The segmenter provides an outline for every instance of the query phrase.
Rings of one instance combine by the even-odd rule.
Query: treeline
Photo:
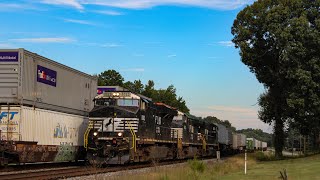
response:
[[[98,85],[101,86],[120,86],[125,88],[131,91],[131,92],[140,94],[150,98],[155,102],[161,102],[169,105],[170,106],[174,107],[185,113],[189,113],[190,111],[186,104],[186,102],[183,98],[183,97],[177,95],[176,90],[176,89],[173,85],[169,85],[166,89],[155,89],[155,84],[153,80],[149,80],[145,85],[139,80],[129,81],[125,81],[121,74],[118,72],[114,70],[107,70],[97,75],[98,79]]]

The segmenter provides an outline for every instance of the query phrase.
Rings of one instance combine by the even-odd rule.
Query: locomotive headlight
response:
[[[98,132],[94,132],[93,135],[96,136],[98,135]]]
[[[124,134],[121,132],[119,132],[118,135],[120,137]]]

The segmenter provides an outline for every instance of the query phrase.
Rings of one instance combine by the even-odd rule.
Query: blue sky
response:
[[[264,90],[262,85],[258,83],[255,77],[246,66],[241,63],[238,51],[231,42],[231,26],[238,12],[248,4],[252,3],[251,0],[115,0],[23,0],[11,1],[1,0],[0,5],[1,26],[0,31],[0,48],[24,48],[31,51],[90,74],[97,74],[108,69],[114,69],[120,72],[126,80],[140,79],[145,83],[150,79],[155,81],[157,88],[165,88],[172,83],[177,89],[177,93],[185,99],[193,114],[200,116],[213,115],[221,119],[228,119],[239,129],[248,127],[259,128],[270,132],[271,128],[257,119],[257,98]]]

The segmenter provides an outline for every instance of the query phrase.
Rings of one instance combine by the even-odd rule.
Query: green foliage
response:
[[[263,152],[259,151],[257,153],[256,151],[254,155],[255,157],[258,161],[271,161],[278,160],[280,159],[276,159],[274,155],[270,153],[267,154]]]
[[[107,70],[98,75],[98,86],[122,86],[123,84],[124,79],[120,73],[114,70]]]
[[[259,101],[261,108],[259,112],[259,118],[266,123],[273,123],[274,127],[276,156],[281,156],[284,142],[284,123],[288,122],[295,125],[302,133],[308,134],[310,130],[315,131],[320,130],[320,122],[319,118],[320,110],[320,34],[320,12],[319,14],[320,1],[298,0],[259,0],[242,10],[237,16],[232,28],[233,40],[237,48],[240,48],[241,61],[248,66],[258,79],[266,88],[266,92],[260,96]]]
[[[166,173],[165,175],[160,177],[160,180],[169,180],[169,177]]]
[[[206,168],[206,164],[202,161],[199,161],[195,156],[193,160],[188,160],[188,165],[192,171],[191,172],[192,179],[199,179],[200,175],[204,172]]]

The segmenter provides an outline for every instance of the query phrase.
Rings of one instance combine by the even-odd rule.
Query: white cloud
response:
[[[119,16],[124,15],[122,12],[110,10],[107,10],[103,11],[92,11],[99,14],[101,14],[113,16]]]
[[[76,41],[70,38],[64,37],[57,37],[51,38],[45,37],[47,38],[26,38],[14,39],[10,39],[10,41],[19,42],[37,43],[70,43]]]
[[[166,57],[170,58],[173,58],[177,56],[176,54],[171,54]]]
[[[25,4],[9,3],[0,3],[0,11],[7,11],[22,10],[43,10],[39,8],[29,4]]]
[[[91,46],[93,46],[105,48],[113,48],[122,47],[123,45],[116,43],[78,43],[78,45]]]
[[[107,43],[109,44],[104,44],[100,45],[101,47],[112,48],[121,47],[122,45],[121,44],[113,43]]]
[[[120,71],[131,72],[143,72],[146,70],[143,68],[132,68],[128,69],[124,69]]]
[[[62,19],[66,22],[74,23],[78,24],[89,25],[95,26],[98,25],[94,23],[89,21],[84,20],[72,19]]]
[[[80,0],[78,1],[82,4],[91,4],[105,6],[120,8],[131,9],[142,9],[151,8],[157,6],[165,5],[190,6],[202,7],[216,9],[236,9],[252,2],[254,0],[106,0]]]
[[[218,44],[222,46],[231,47],[235,46],[234,45],[232,41],[219,41]]]
[[[75,8],[81,10],[85,9],[84,8],[79,2],[80,1],[74,0],[42,0],[41,3],[55,5],[67,6]]]

